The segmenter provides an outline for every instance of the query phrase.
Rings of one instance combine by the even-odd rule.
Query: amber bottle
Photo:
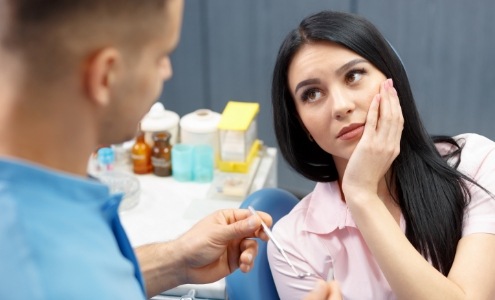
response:
[[[171,175],[171,156],[170,133],[166,131],[158,132],[153,134],[153,140],[154,144],[152,150],[151,158],[153,169],[153,173],[158,176],[162,177]]]
[[[133,166],[133,172],[137,174],[145,174],[150,173],[152,169],[151,158],[151,149],[149,145],[145,141],[145,135],[143,131],[139,131],[134,145],[133,145],[131,154]]]

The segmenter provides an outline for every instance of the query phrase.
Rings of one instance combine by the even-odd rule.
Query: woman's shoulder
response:
[[[493,165],[495,162],[495,142],[479,134],[468,133],[455,136],[454,138],[462,148],[460,166],[459,164],[459,169],[472,174],[472,176],[488,164]]]
[[[471,173],[487,162],[493,160],[495,161],[495,142],[484,136],[473,133],[467,133],[458,135],[452,137],[462,149],[460,161],[459,169]],[[455,146],[447,142],[440,143],[436,143],[437,149],[441,155],[446,155],[455,150]]]
[[[489,151],[495,148],[495,142],[484,136],[474,133],[463,133],[465,134],[460,134],[452,137],[452,139],[458,143],[463,149],[467,149],[467,152],[478,151]],[[436,145],[438,151],[443,155],[447,154],[454,149],[454,145],[447,142],[437,142]]]
[[[495,142],[484,136],[473,133],[465,133],[452,137],[459,145],[462,149],[458,170],[462,172],[476,180],[482,176],[493,176],[492,173],[495,168]],[[436,144],[439,153],[443,155],[447,154],[453,146],[446,143]]]
[[[458,169],[462,172],[470,177],[485,190],[476,185],[468,184],[471,196],[470,201],[466,209],[463,230],[463,237],[472,233],[495,233],[495,223],[493,222],[495,214],[495,204],[493,197],[495,190],[495,142],[481,135],[475,134],[462,134],[453,138],[463,147],[461,155],[461,160]]]
[[[298,228],[300,229],[304,223],[307,211],[309,210],[310,205],[315,193],[315,190],[313,190],[297,203],[291,211],[286,215],[281,218],[274,226],[274,231],[280,230],[280,228],[284,228],[289,227]]]
[[[466,148],[468,148],[471,150],[483,150],[481,151],[491,150],[495,149],[495,142],[488,138],[482,135],[474,133],[465,133],[453,137],[454,141],[455,140]]]
[[[319,220],[331,217],[330,214],[337,214],[346,209],[346,206],[341,199],[340,190],[336,182],[327,182],[323,183],[317,183],[312,192],[307,195],[286,215],[277,222],[274,227],[274,231],[280,230],[294,234],[297,232],[310,231],[320,231],[323,225],[319,221]]]

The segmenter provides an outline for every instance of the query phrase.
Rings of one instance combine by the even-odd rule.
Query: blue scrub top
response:
[[[0,299],[126,299],[145,299],[145,290],[142,276],[132,248],[119,220],[118,207],[121,200],[121,195],[110,195],[107,187],[95,181],[58,172],[24,162],[0,159]]]

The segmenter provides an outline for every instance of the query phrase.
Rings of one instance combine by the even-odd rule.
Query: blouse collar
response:
[[[303,227],[303,230],[317,234],[327,234],[339,229],[347,227],[357,228],[356,224],[353,219],[348,206],[342,197],[338,181],[332,181],[334,182],[317,183],[315,188],[312,193],[302,200],[308,202],[308,206]],[[403,215],[401,213],[400,218],[400,228],[404,233],[406,227]]]

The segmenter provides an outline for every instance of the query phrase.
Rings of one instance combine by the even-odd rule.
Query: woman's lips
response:
[[[342,129],[339,133],[337,137],[338,138],[342,140],[348,140],[361,136],[364,130],[364,124],[353,124],[351,125],[346,127]]]

